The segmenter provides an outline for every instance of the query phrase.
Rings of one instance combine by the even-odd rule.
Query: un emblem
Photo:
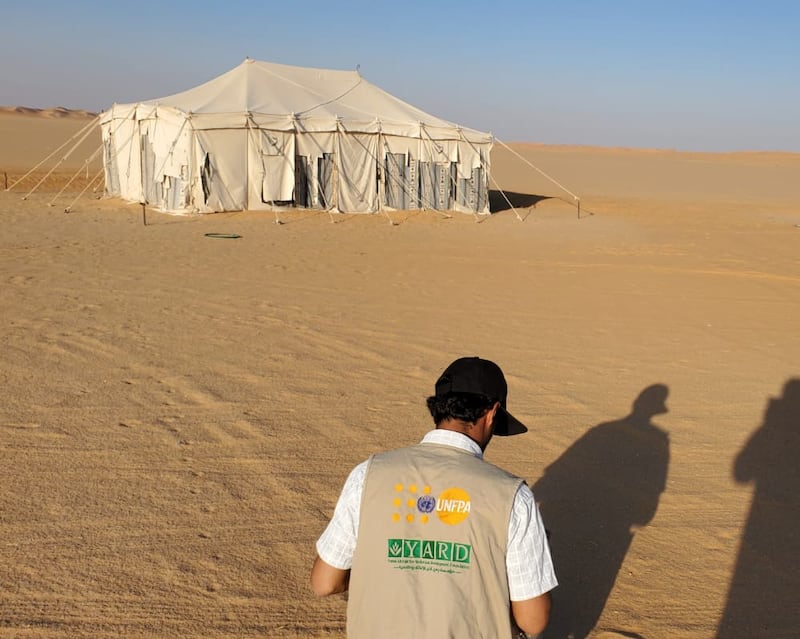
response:
[[[417,507],[420,512],[425,513],[430,513],[434,511],[436,503],[436,501],[434,497],[430,495],[425,495],[420,497],[417,501]]]

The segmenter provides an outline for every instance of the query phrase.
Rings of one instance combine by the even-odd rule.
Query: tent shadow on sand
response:
[[[668,386],[655,383],[641,391],[627,416],[592,427],[546,468],[542,477],[532,488],[546,526],[550,533],[550,545],[559,585],[553,592],[553,609],[549,626],[542,635],[546,639],[583,639],[590,635],[600,618],[637,529],[648,524],[655,515],[661,495],[665,488],[670,454],[668,433],[652,422],[653,416],[667,412]],[[621,636],[639,638],[643,636],[633,630],[604,628]]]
[[[489,190],[489,208],[491,213],[496,213],[512,209],[534,207],[541,201],[551,199],[551,196],[546,196],[535,194],[527,194],[508,191]]]

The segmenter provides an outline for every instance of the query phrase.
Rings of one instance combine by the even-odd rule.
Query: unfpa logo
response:
[[[441,493],[437,499],[436,508],[436,512],[440,520],[447,525],[456,525],[462,523],[469,515],[471,511],[471,502],[469,494],[464,490],[460,488],[449,488]]]
[[[394,488],[396,495],[393,499],[394,512],[391,519],[396,522],[419,523],[426,524],[430,521],[434,511],[440,521],[447,525],[456,525],[462,523],[469,515],[471,511],[471,501],[470,496],[464,489],[455,487],[449,488],[440,493],[437,498],[432,495],[432,488],[427,485],[420,487],[414,484],[406,486],[397,483]]]

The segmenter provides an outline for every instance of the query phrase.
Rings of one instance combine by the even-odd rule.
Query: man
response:
[[[501,369],[491,361],[469,356],[452,362],[439,378],[427,403],[436,426],[417,446],[377,454],[355,468],[346,481],[332,519],[317,543],[317,555],[310,575],[313,592],[320,596],[349,591],[347,631],[350,639],[396,637],[420,639],[450,637],[510,637],[519,630],[532,636],[544,631],[550,612],[550,590],[557,586],[544,527],[531,491],[523,480],[484,461],[483,452],[493,435],[515,435],[528,430],[506,410],[507,385]]]

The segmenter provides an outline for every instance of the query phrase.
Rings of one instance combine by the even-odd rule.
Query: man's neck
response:
[[[457,432],[464,435],[472,440],[484,451],[491,437],[491,433],[486,433],[486,429],[485,418],[482,417],[475,423],[468,422],[451,418],[443,421],[437,425],[437,429]]]

